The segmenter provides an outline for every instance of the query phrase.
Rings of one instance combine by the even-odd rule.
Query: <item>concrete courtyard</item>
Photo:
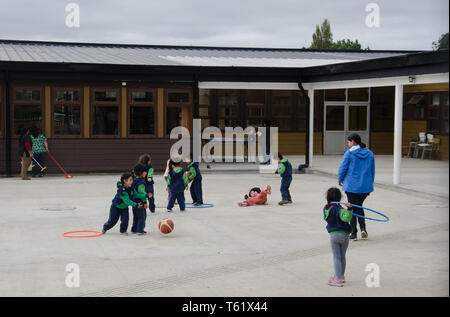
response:
[[[341,288],[329,287],[327,281],[333,271],[331,249],[322,214],[325,190],[337,184],[336,175],[341,156],[320,156],[314,158],[313,167],[304,174],[295,174],[291,189],[294,204],[280,207],[279,176],[258,173],[255,164],[212,164],[210,170],[202,163],[204,202],[214,204],[213,208],[188,209],[182,214],[176,206],[170,215],[166,211],[167,196],[162,175],[156,175],[156,213],[147,216],[146,236],[120,236],[118,225],[99,238],[64,238],[61,233],[77,230],[100,230],[107,217],[119,175],[74,175],[74,179],[65,179],[61,173],[25,182],[17,178],[0,178],[0,296],[265,296],[449,296],[449,162],[424,161],[415,159],[402,159],[402,185],[392,186],[392,156],[376,156],[375,191],[366,199],[365,206],[384,212],[391,218],[388,223],[367,221],[368,240],[351,241],[347,254],[346,285]],[[249,188],[255,186],[264,187],[269,184],[273,187],[268,205],[243,208],[237,205]],[[71,273],[65,270],[71,262],[79,266],[80,287],[68,287],[66,280]],[[158,220],[167,217],[173,219],[176,229],[165,237],[157,229]],[[365,270],[374,262],[379,269],[379,287],[367,287],[366,277],[374,272]],[[304,157],[288,157],[295,165],[303,162]],[[190,194],[186,192],[186,200],[190,202]]]

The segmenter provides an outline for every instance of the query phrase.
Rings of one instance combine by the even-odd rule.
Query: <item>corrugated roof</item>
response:
[[[244,48],[209,47],[163,46],[108,44],[49,42],[0,40],[0,61],[21,62],[77,63],[88,64],[137,65],[162,66],[216,66],[253,67],[290,67],[297,68],[326,65],[396,56],[411,53],[413,51],[328,51],[297,49]]]

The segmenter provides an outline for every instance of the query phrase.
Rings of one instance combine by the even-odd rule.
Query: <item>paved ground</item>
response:
[[[391,187],[391,157],[377,158],[377,175],[375,191],[365,202],[367,207],[383,211],[391,217],[388,223],[368,222],[369,241],[351,241],[347,257],[347,285],[339,289],[327,286],[326,282],[332,272],[332,257],[327,234],[321,212],[326,189],[336,184],[335,174],[340,157],[317,157],[311,173],[295,174],[291,189],[294,205],[278,206],[280,177],[232,168],[240,172],[216,173],[217,166],[204,170],[204,202],[215,204],[215,208],[193,209],[181,214],[177,208],[169,216],[165,210],[166,195],[161,174],[156,177],[157,212],[147,217],[147,236],[120,236],[117,226],[101,237],[81,239],[63,238],[61,233],[73,230],[99,230],[107,218],[110,202],[115,193],[115,181],[119,175],[77,175],[69,180],[59,175],[25,182],[15,178],[0,178],[0,296],[449,296],[449,239],[448,162],[404,160],[404,185]],[[266,206],[242,208],[236,205],[251,186],[273,186],[273,192]],[[78,264],[80,271],[80,287],[66,287],[66,266],[69,262]],[[366,287],[366,265],[376,263],[380,270],[380,287]],[[175,221],[175,231],[165,237],[157,231],[157,221],[168,216]],[[293,163],[303,158],[291,157]]]

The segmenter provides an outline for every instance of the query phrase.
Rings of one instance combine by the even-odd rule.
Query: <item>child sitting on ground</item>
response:
[[[120,218],[121,222],[120,227],[120,233],[123,235],[128,235],[127,231],[129,220],[129,213],[128,206],[136,207],[141,208],[143,203],[137,203],[132,200],[131,186],[133,182],[133,177],[131,173],[124,173],[121,177],[120,181],[117,184],[117,192],[115,196],[112,201],[110,209],[109,217],[107,221],[103,226],[102,233],[104,234],[116,224]]]
[[[238,205],[242,207],[250,206],[255,205],[262,205],[266,203],[267,201],[267,195],[271,195],[271,189],[270,185],[267,185],[266,189],[262,191],[259,187],[255,187],[251,189],[250,188],[249,195],[244,195],[245,201],[243,202],[239,202]]]

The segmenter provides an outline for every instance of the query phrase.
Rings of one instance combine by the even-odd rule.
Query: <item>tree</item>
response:
[[[333,42],[333,36],[331,31],[331,27],[329,22],[326,18],[321,26],[316,25],[316,31],[312,36],[313,40],[309,49],[334,50],[359,50],[357,51],[363,50],[360,42],[359,44],[358,40],[353,41],[349,39],[345,39],[337,41],[338,42]],[[364,49],[365,50],[370,50],[370,48],[368,47]]]
[[[316,26],[316,30],[312,37],[313,37],[313,40],[311,44],[310,49],[330,49],[332,45],[333,42],[331,30],[331,27],[327,19],[325,19],[321,26],[317,25]]]
[[[442,34],[438,41],[439,42],[432,42],[433,50],[438,50],[449,49],[449,32]]]

